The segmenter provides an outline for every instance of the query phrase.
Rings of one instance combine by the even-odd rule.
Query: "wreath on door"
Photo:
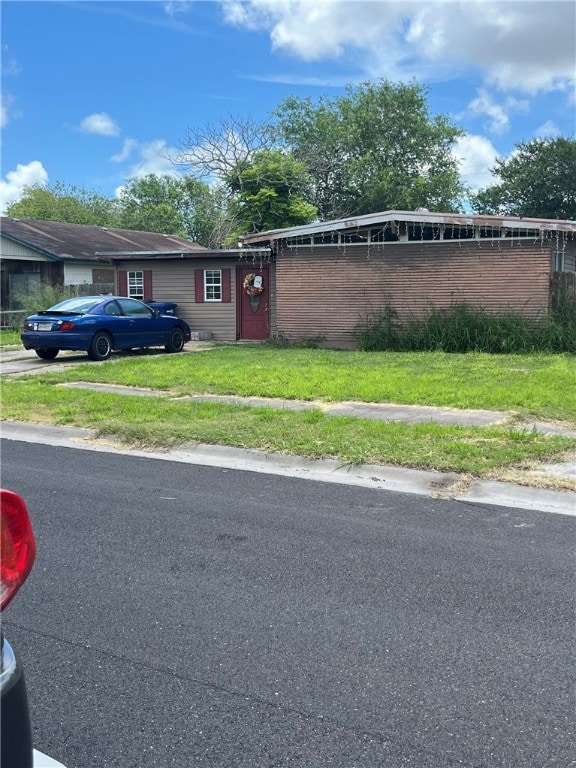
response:
[[[262,279],[260,276],[260,285],[258,286],[255,285],[255,281],[257,276],[255,273],[250,273],[244,278],[243,285],[244,290],[247,295],[251,297],[261,295],[264,289],[262,283]]]

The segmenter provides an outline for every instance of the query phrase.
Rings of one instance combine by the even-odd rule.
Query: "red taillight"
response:
[[[62,331],[67,331],[71,330],[76,327],[76,323],[69,321],[62,321],[62,322],[59,326],[59,330]]]
[[[33,565],[36,549],[34,536],[25,503],[19,495],[11,491],[0,489],[1,540],[0,563],[0,611],[7,606],[26,579]]]

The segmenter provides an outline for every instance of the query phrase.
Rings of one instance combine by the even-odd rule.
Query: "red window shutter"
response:
[[[121,296],[127,296],[128,286],[127,275],[127,271],[123,270],[118,270],[118,294]]]
[[[201,269],[195,269],[195,303],[204,303],[204,271]]]
[[[225,303],[231,303],[231,269],[222,269],[222,301]]]
[[[152,279],[152,270],[144,270],[143,273],[144,295],[144,301],[149,301],[153,300]]]

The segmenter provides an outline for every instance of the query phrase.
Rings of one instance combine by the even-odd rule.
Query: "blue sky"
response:
[[[20,198],[24,185],[65,183],[113,197],[128,177],[177,172],[170,160],[186,140],[189,130],[214,125],[230,117],[262,119],[288,95],[332,98],[342,94],[345,85],[386,78],[395,82],[415,79],[429,89],[430,112],[447,114],[467,132],[456,149],[464,180],[476,189],[491,182],[489,171],[497,155],[509,155],[516,141],[575,134],[576,4],[571,0],[513,0],[417,1],[369,0],[193,0],[151,1],[77,0],[73,2],[3,0],[1,12],[2,79],[0,207]]]

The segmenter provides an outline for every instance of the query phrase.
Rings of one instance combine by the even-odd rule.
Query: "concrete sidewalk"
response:
[[[576,493],[494,481],[472,480],[454,473],[441,473],[373,465],[343,467],[336,461],[315,461],[219,446],[196,446],[156,454],[124,450],[99,443],[91,430],[76,430],[3,422],[2,435],[7,439],[28,440],[100,450],[110,450],[158,458],[261,472],[283,474],[328,482],[340,482],[465,501],[576,515]],[[358,402],[331,403],[309,402],[253,397],[195,395],[177,398],[181,400],[201,402],[211,401],[235,405],[292,410],[320,409],[327,414],[377,420],[471,426],[508,425],[513,428],[531,429],[576,439],[576,430],[558,424],[543,422],[515,424],[505,412],[454,409],[390,404],[370,404]],[[1,353],[0,373],[11,378],[57,368],[61,369],[87,360],[82,353],[63,353],[54,361],[44,362],[33,353],[20,349]],[[69,387],[114,392],[124,395],[143,397],[173,397],[169,392],[138,388],[79,382],[63,385]],[[576,460],[571,462],[541,465],[531,473],[535,477],[576,481]],[[211,348],[209,344],[193,342],[186,345],[186,352],[199,352]]]

